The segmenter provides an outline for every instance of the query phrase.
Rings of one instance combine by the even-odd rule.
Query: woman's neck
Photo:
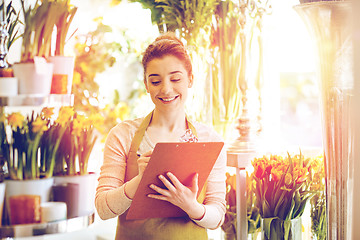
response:
[[[163,113],[155,109],[152,118],[150,125],[155,128],[160,128],[168,132],[181,131],[185,130],[187,128],[185,119],[186,119],[185,111],[175,111]]]

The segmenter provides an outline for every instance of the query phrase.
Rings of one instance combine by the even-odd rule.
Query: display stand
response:
[[[251,161],[255,156],[255,152],[247,152],[227,150],[227,166],[236,168],[236,240],[248,240],[247,227],[248,226],[247,219],[247,209],[246,188],[246,167],[249,167],[251,165]]]
[[[27,237],[44,235],[48,234],[63,233],[67,233],[76,231],[81,230],[89,226],[94,223],[95,213],[91,213],[90,215],[84,216],[69,219],[65,220],[50,222],[46,223],[30,224],[25,224],[4,226],[0,227],[0,238],[3,239],[13,238],[20,237]]]
[[[72,218],[64,220],[44,223],[32,224],[6,225],[0,227],[0,239],[5,239],[21,237],[28,237],[59,233],[67,233],[81,230],[94,223],[95,213],[92,213],[88,215]],[[10,96],[4,97],[0,97],[0,116],[6,107],[16,108],[17,107],[50,107],[73,106],[74,102],[74,95],[70,94],[61,94],[39,95],[25,95],[20,95]]]

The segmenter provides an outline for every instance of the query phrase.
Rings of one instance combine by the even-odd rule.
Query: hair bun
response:
[[[182,45],[183,46],[184,46],[183,42],[176,36],[174,32],[168,32],[164,33],[155,39],[155,43],[156,42],[164,40],[170,40],[175,41]]]

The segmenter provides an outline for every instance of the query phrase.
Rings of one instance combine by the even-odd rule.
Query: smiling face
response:
[[[155,58],[148,63],[145,73],[145,80],[144,80],[147,91],[150,95],[153,102],[158,110],[162,111],[166,111],[183,110],[187,96],[188,90],[192,85],[193,77],[189,75],[184,66],[183,62],[176,57],[171,55],[166,55],[161,58]]]

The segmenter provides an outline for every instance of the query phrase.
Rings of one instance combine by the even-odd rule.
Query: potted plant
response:
[[[5,13],[6,19],[2,24],[4,25],[0,27],[0,48],[3,54],[0,61],[0,96],[12,96],[18,94],[18,83],[16,78],[14,78],[13,69],[10,67],[6,57],[14,41],[20,37],[19,32],[19,28],[18,28],[21,23],[19,20],[19,15],[13,5],[11,0],[5,8],[4,2],[0,7],[0,11],[4,13],[4,10],[6,9]]]
[[[57,122],[51,122],[49,116],[49,110],[45,107],[41,113],[35,116],[34,112],[29,116],[25,118],[21,113],[16,112],[3,116],[0,122],[0,143],[2,154],[5,160],[7,172],[5,180],[6,186],[6,199],[7,211],[10,215],[10,222],[14,224],[21,223],[28,223],[41,221],[38,218],[31,221],[22,222],[14,221],[22,214],[17,214],[16,209],[9,209],[13,206],[17,206],[17,202],[38,204],[29,210],[33,213],[34,209],[40,209],[39,203],[49,201],[50,192],[53,182],[52,176],[55,163],[55,157],[59,147],[64,130]],[[20,198],[12,199],[13,196],[17,196]]]
[[[59,0],[53,3],[55,6],[54,11],[56,11],[58,17],[55,22],[56,30],[56,43],[54,52],[54,56],[49,56],[48,61],[54,64],[53,78],[52,82],[51,93],[65,93],[70,94],[71,92],[73,76],[74,68],[74,56],[65,56],[65,51],[64,51],[67,38],[70,38],[74,33],[69,37],[68,34],[69,28],[77,11],[77,7],[70,5],[70,0]]]
[[[20,62],[13,65],[14,75],[19,81],[19,94],[49,94],[50,92],[53,69],[53,64],[46,61],[46,58],[50,55],[51,47],[51,40],[53,31],[58,15],[54,1],[44,0],[40,3],[37,0],[34,5],[26,8],[25,5],[24,0],[21,0],[21,8],[24,19],[24,31],[22,35],[22,41]]]
[[[91,172],[88,172],[88,163],[90,155],[97,139],[95,132],[95,125],[100,123],[103,120],[102,117],[96,114],[88,117],[79,113],[75,113],[72,107],[65,106],[60,108],[59,115],[65,116],[62,119],[65,130],[64,135],[59,146],[59,150],[57,153],[55,164],[54,179],[54,185],[70,184],[78,184],[79,194],[77,201],[78,209],[77,216],[83,216],[94,212],[95,188],[94,189],[96,178],[95,173]]]

